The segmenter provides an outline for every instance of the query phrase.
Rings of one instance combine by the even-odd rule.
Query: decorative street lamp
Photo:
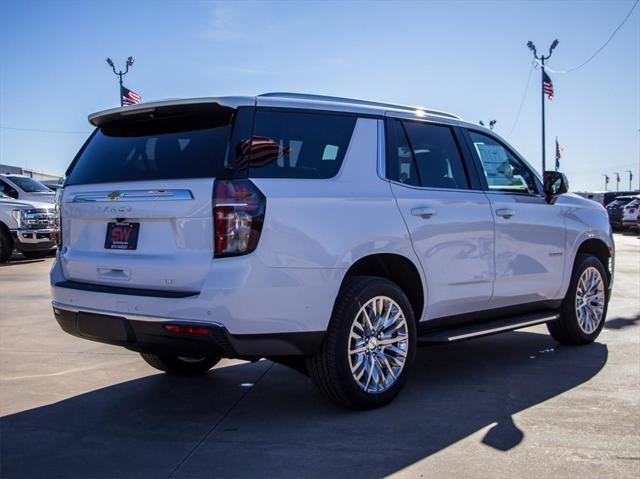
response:
[[[122,77],[128,73],[129,69],[134,63],[134,59],[132,56],[128,56],[126,63],[126,67],[124,71],[120,70],[121,71],[116,71],[116,67],[115,67],[114,63],[110,57],[107,58],[106,61],[113,71],[115,75],[119,76],[119,91],[120,103],[123,107],[123,96],[122,92],[123,86]]]

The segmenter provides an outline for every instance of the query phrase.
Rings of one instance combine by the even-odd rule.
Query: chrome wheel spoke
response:
[[[401,373],[405,364],[409,343],[408,329],[407,322],[401,309],[395,301],[385,296],[376,296],[362,306],[354,319],[349,336],[348,353],[348,358],[352,376],[362,390],[374,394],[386,391],[394,384]]]
[[[576,312],[579,327],[584,333],[589,334],[593,333],[599,327],[604,315],[605,301],[606,303],[605,295],[604,282],[598,269],[591,266],[584,270],[579,279],[576,290],[576,298],[575,302]]]

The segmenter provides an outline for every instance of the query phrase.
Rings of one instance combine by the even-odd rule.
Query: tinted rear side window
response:
[[[356,118],[351,116],[319,113],[307,113],[284,111],[258,110],[255,115],[253,136],[251,143],[247,143],[246,148],[249,152],[250,176],[258,178],[330,178],[336,175],[342,163],[354,129]]]
[[[459,149],[451,128],[447,126],[419,122],[403,121],[393,121],[390,125],[390,141],[392,146],[389,161],[389,178],[402,183],[417,186],[436,188],[457,189],[468,189],[469,185]]]
[[[225,174],[224,158],[231,127],[232,114],[226,110],[222,112],[162,118],[133,119],[106,125],[98,129],[75,162],[66,181],[68,185],[110,182],[166,179],[218,177]]]

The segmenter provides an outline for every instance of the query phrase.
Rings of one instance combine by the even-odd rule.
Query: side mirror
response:
[[[543,176],[544,182],[543,188],[545,196],[549,200],[555,197],[564,193],[568,192],[569,185],[568,181],[566,177],[563,173],[555,171],[545,171]]]
[[[9,189],[4,193],[14,199],[18,199],[18,192],[12,189]]]

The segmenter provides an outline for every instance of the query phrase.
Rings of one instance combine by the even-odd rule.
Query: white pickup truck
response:
[[[54,205],[48,202],[26,201],[18,201],[0,192],[0,264],[8,261],[14,249],[31,259],[40,258],[49,254],[56,246],[57,229],[56,225]]]

